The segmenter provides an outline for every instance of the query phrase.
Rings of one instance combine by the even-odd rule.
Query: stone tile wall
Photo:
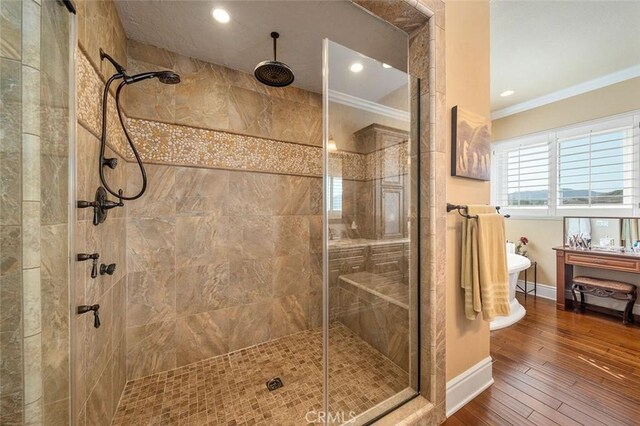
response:
[[[128,44],[128,54],[129,72],[133,73],[156,69],[170,69],[181,75],[181,83],[177,85],[159,85],[156,81],[145,81],[130,87],[126,96],[127,110],[129,117],[222,131],[257,137],[316,146],[322,146],[322,96],[296,87],[272,88],[259,83],[254,76],[222,66],[190,58],[162,49],[130,40]]]
[[[22,169],[21,165],[22,143],[22,3],[2,1],[0,5],[2,13],[2,24],[0,29],[0,117],[2,128],[0,135],[0,236],[0,352],[2,359],[0,366],[0,423],[11,423],[18,424],[22,422],[24,413],[23,340],[23,254],[21,236],[23,231],[22,214]],[[39,258],[31,273],[32,283],[39,284],[40,278],[40,265]],[[36,334],[41,337],[38,321]],[[39,200],[40,191],[38,189],[36,199]],[[39,207],[37,200],[33,205]],[[38,319],[41,312],[37,309]]]
[[[105,222],[97,226],[93,226],[91,209],[79,210],[75,230],[75,252],[80,253],[100,253],[99,263],[116,263],[116,271],[112,276],[100,275],[95,279],[91,279],[91,262],[76,262],[75,277],[75,305],[100,303],[101,328],[96,329],[93,325],[93,316],[89,314],[75,316],[74,323],[76,332],[75,349],[75,404],[77,423],[96,425],[110,423],[126,381],[125,358],[125,327],[126,261],[126,222],[124,209],[117,208],[110,211]],[[97,164],[99,149],[99,140],[81,124],[77,126],[77,147],[76,194],[77,200],[93,200],[99,183]],[[114,187],[119,188],[125,185],[126,162],[109,148],[106,155],[118,158],[120,164],[112,173],[107,172],[107,178]]]
[[[127,230],[128,290],[127,295],[127,362],[128,378],[133,379],[191,363],[321,325],[321,279],[311,283],[313,252],[321,252],[321,179],[315,178],[197,168],[148,165],[149,191],[142,199],[128,203]],[[129,191],[136,187],[137,165],[128,163]]]
[[[2,129],[0,136],[0,353],[0,424],[65,424],[69,414],[69,357],[68,232],[67,202],[68,198],[68,119],[69,115],[68,56],[68,13],[55,2],[0,1],[2,21],[0,27],[0,120]]]
[[[100,303],[101,328],[93,328],[93,316],[89,314],[75,316],[72,320],[75,336],[72,346],[75,389],[73,405],[76,425],[109,425],[113,416],[126,382],[125,302],[126,290],[126,228],[125,209],[117,208],[110,211],[106,221],[98,226],[92,225],[92,209],[76,209],[77,221],[75,225],[75,253],[100,253],[100,263],[117,263],[114,276],[100,275],[95,279],[90,278],[91,262],[76,262],[73,305]],[[76,53],[76,85],[77,111],[76,144],[76,192],[74,200],[94,200],[99,181],[98,172],[99,137],[101,129],[101,101],[105,79],[115,71],[108,62],[100,62],[99,53],[101,47],[126,67],[126,39],[113,0],[82,0],[76,2],[77,11],[78,49]],[[115,188],[124,188],[126,183],[126,157],[131,155],[125,148],[125,143],[111,102],[108,115],[109,141],[107,156],[118,158],[119,164],[115,170],[105,169],[108,182]]]
[[[321,147],[272,139],[273,135],[287,138],[285,130],[262,128],[258,133],[271,139],[188,126],[179,123],[200,124],[197,117],[209,116],[206,103],[191,103],[197,108],[186,112],[187,104],[169,114],[164,107],[176,104],[177,100],[150,102],[135,99],[141,94],[132,89],[127,104],[129,114],[176,121],[169,123],[142,118],[128,118],[129,127],[140,148],[149,176],[148,193],[138,201],[127,203],[126,214],[127,279],[126,324],[127,377],[131,379],[180,366],[320,325],[321,319],[321,185],[321,176]],[[79,120],[89,131],[86,136],[90,140],[99,130],[101,77],[82,51],[79,57]],[[144,60],[144,70],[160,66],[177,55],[132,42],[130,51]],[[188,67],[200,67],[200,85],[208,85],[218,74],[208,72],[216,66],[178,57],[185,84],[189,82]],[[128,163],[126,192],[138,189],[140,176],[136,164]],[[311,94],[291,87],[276,93],[310,103]],[[108,142],[117,153],[130,159],[123,138],[116,133]],[[283,108],[291,100],[261,94],[275,108]],[[159,91],[157,96],[176,96],[169,87],[158,86],[146,93]],[[242,80],[241,73],[217,67],[234,81]],[[108,122],[112,130],[118,127],[111,109]],[[119,229],[120,218],[107,221]],[[360,157],[351,156],[356,163],[365,164]],[[241,170],[267,171],[271,173],[254,173]],[[179,167],[184,164],[208,168]],[[230,128],[250,133],[248,128]],[[254,84],[252,77],[244,82]]]

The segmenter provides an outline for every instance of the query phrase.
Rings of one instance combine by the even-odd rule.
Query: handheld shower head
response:
[[[173,72],[169,71],[163,71],[158,73],[158,79],[161,83],[166,84],[177,84],[181,82],[180,76],[177,74]]]
[[[180,76],[172,71],[154,71],[152,72],[148,72],[137,74],[133,76],[126,76],[124,80],[126,84],[132,84],[144,80],[154,78],[158,78],[159,81],[164,84],[175,84],[180,83]]]
[[[131,76],[127,75],[124,68],[120,65],[101,49],[100,54],[102,60],[107,59],[116,69],[117,73],[110,77],[107,81],[103,90],[102,109],[102,123],[101,144],[99,160],[99,174],[100,180],[105,190],[114,196],[118,197],[121,206],[123,200],[134,200],[139,198],[145,193],[147,185],[147,177],[141,157],[136,148],[127,130],[120,106],[120,96],[122,89],[128,85],[147,79],[156,78],[163,84],[175,84],[180,83],[180,75],[168,70],[145,72]],[[115,102],[117,114],[122,128],[122,130],[139,167],[142,179],[141,189],[134,195],[124,195],[121,189],[116,192],[108,185],[104,171],[105,166],[113,168],[115,165],[113,159],[105,158],[105,154],[107,135],[107,113],[108,107],[109,89],[112,83],[117,80],[121,80],[115,92]]]

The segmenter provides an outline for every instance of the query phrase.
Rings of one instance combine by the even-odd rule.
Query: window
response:
[[[494,203],[503,207],[513,215],[530,215],[601,214],[637,214],[640,197],[638,193],[640,177],[640,141],[638,128],[640,115],[636,114],[605,119],[494,144],[492,164],[492,194]]]
[[[628,125],[617,128],[611,128],[601,131],[596,131],[558,139],[558,206],[623,206],[632,207],[635,182],[634,171],[634,155],[633,122]]]
[[[343,193],[342,184],[342,177],[329,177],[328,199],[329,203],[329,218],[338,219],[342,217],[342,197]]]
[[[499,165],[499,170],[496,174],[496,180],[500,182],[502,187],[496,200],[498,205],[503,206],[535,208],[540,207],[546,208],[549,203],[549,143],[535,143],[530,144],[518,143],[506,149],[494,153],[494,161]]]

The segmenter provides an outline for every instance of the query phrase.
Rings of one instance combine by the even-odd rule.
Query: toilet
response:
[[[525,309],[516,298],[516,288],[520,272],[531,266],[531,261],[526,257],[521,255],[515,254],[515,246],[511,243],[507,243],[507,265],[509,277],[509,291],[510,313],[508,316],[499,316],[490,322],[490,330],[492,331],[504,328],[514,324],[523,318],[526,313]]]

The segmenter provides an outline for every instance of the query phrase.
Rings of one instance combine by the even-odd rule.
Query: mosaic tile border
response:
[[[139,119],[128,119],[130,136],[136,141],[140,154],[145,161],[163,164],[240,170],[311,176],[322,176],[322,148],[307,146],[223,132]]]

